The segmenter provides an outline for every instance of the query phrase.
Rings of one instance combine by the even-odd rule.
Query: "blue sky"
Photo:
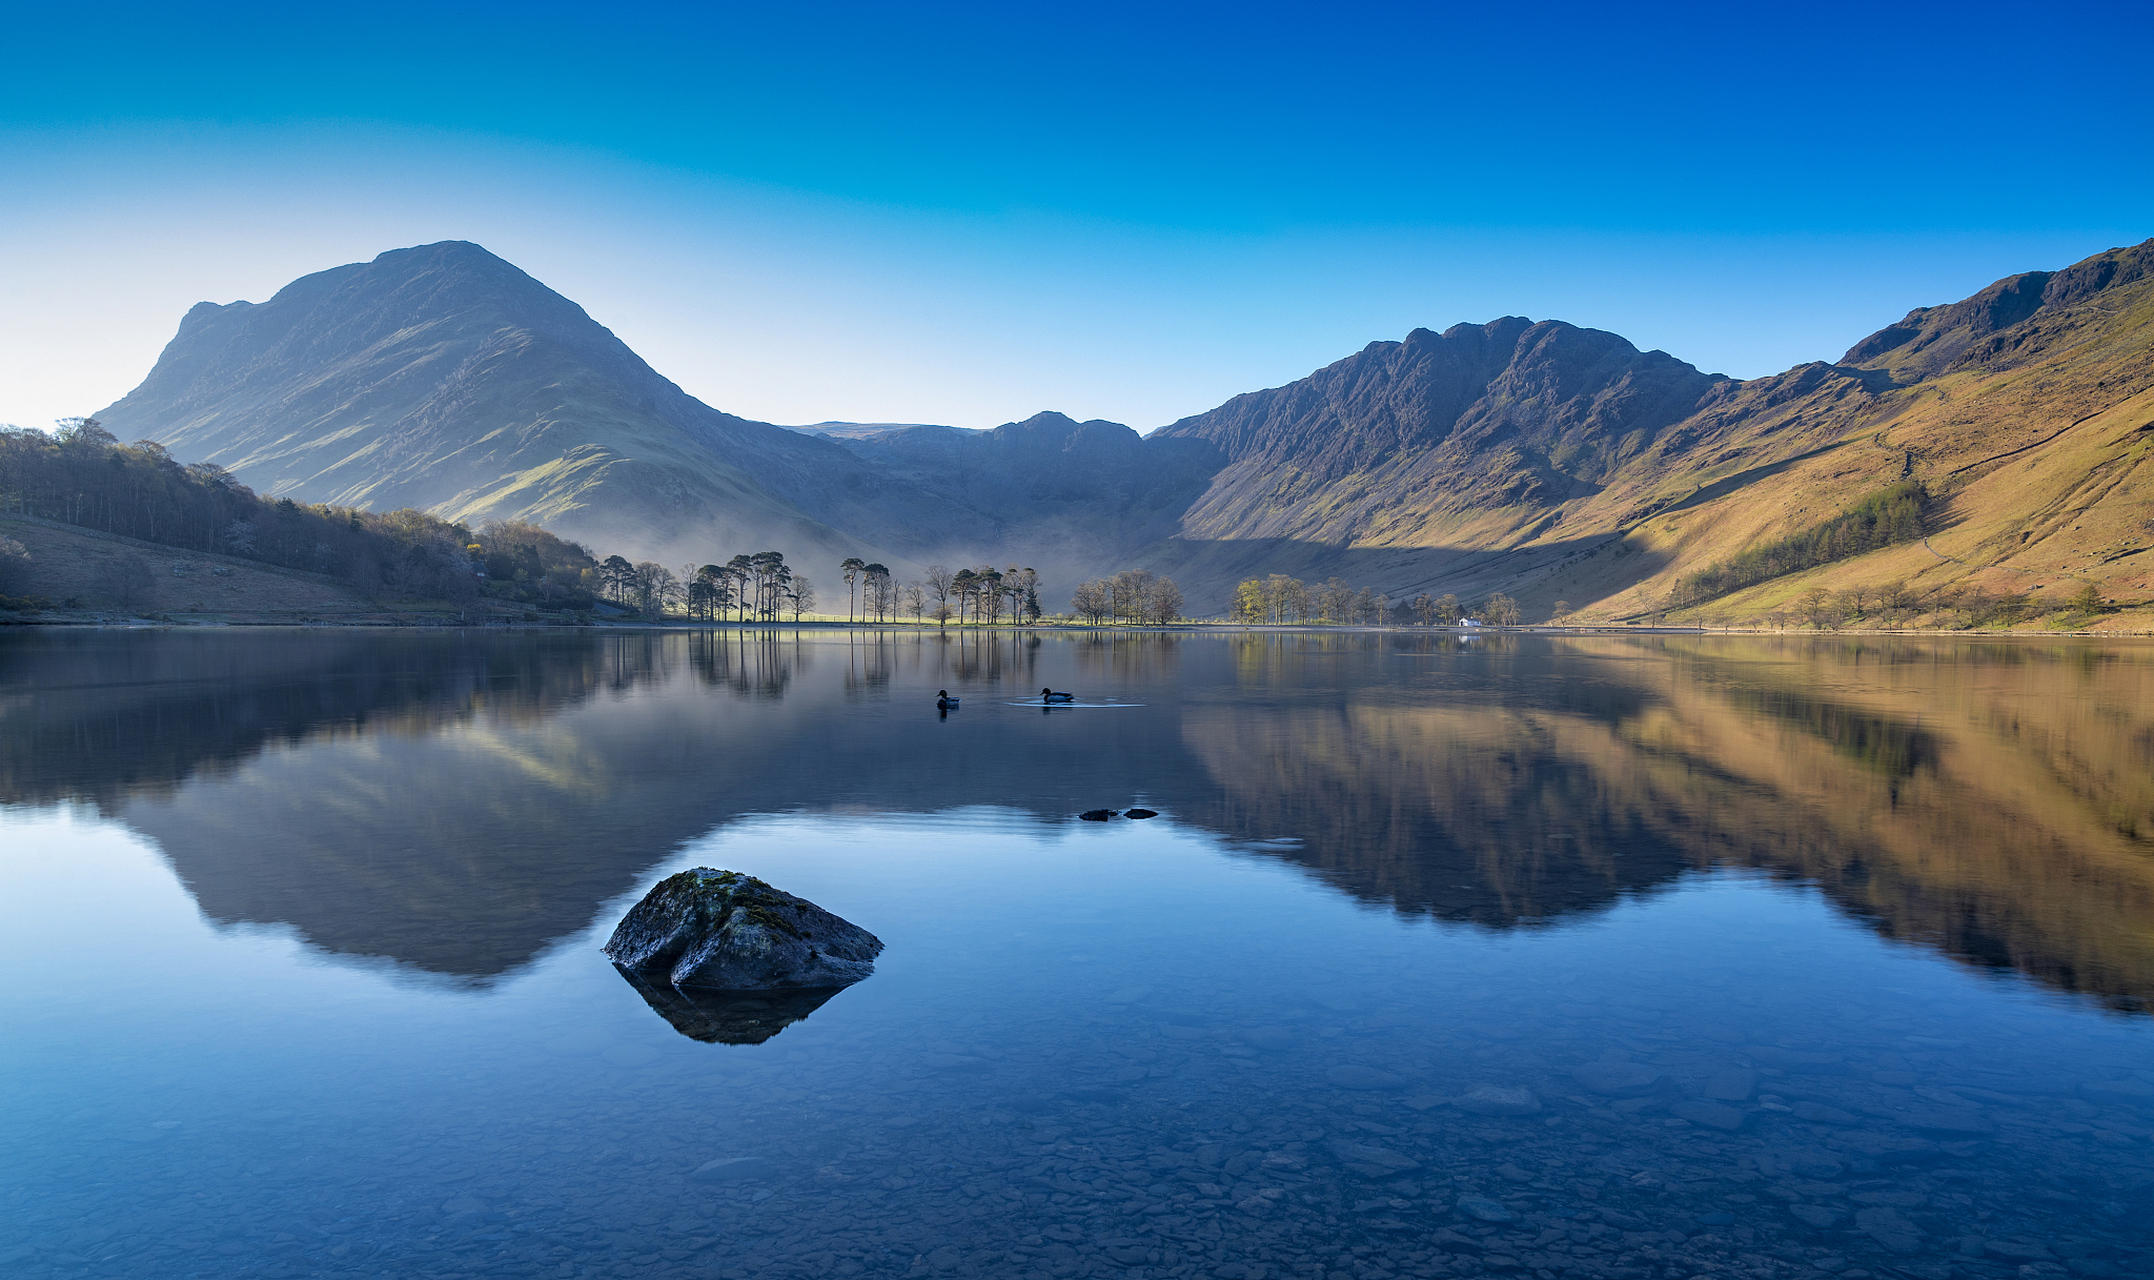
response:
[[[1608,328],[1716,371],[1750,377],[1839,352],[1912,306],[1958,298],[1995,278],[2154,236],[2154,184],[2143,53],[2154,44],[2154,4],[2113,1],[2030,5],[1594,6],[884,6],[450,5],[119,7],[11,13],[11,58],[0,94],[0,419],[32,424],[101,406],[134,385],[193,301],[265,297],[292,277],[402,245],[456,237],[481,242],[577,300],[687,389],[724,409],[785,422],[838,418],[992,424],[1048,408],[1153,427],[1408,331],[1516,313]]]

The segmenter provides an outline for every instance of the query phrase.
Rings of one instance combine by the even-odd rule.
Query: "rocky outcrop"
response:
[[[604,949],[610,959],[648,984],[727,991],[843,988],[868,976],[883,945],[874,935],[807,901],[740,873],[697,867],[660,881],[622,920]]]

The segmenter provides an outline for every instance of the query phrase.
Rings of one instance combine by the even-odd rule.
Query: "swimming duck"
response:
[[[948,709],[957,708],[960,704],[960,698],[948,694],[947,690],[939,690],[936,704],[939,709]]]
[[[1075,695],[1067,692],[1057,693],[1048,688],[1043,688],[1041,692],[1042,701],[1051,703],[1058,702],[1073,702]]]

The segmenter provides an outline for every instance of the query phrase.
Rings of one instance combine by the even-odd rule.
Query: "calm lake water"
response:
[[[2154,645],[1992,640],[1089,634],[86,632],[0,635],[0,1274],[13,1277],[1082,1276],[1340,1280],[1401,1275],[1918,1277],[2148,1274],[2154,1247]],[[660,877],[699,864],[752,873],[869,928],[888,944],[875,973],[758,1043],[705,1042],[679,1032],[599,952],[617,919]],[[1044,685],[1114,706],[1020,705]],[[1081,822],[1079,811],[1142,805],[1158,819]]]

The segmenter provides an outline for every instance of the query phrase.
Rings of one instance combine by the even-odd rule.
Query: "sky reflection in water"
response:
[[[0,639],[0,856],[7,1108],[0,1263],[9,1275],[1255,1275],[1720,1273],[2130,1274],[2145,1266],[2154,1096],[2144,1000],[2154,993],[2154,648],[1938,641],[1526,640],[1461,646],[1424,637],[421,636],[89,633]],[[623,909],[662,874],[696,864],[747,870],[868,927],[889,944],[876,973],[755,1046],[699,1043],[661,1018],[596,949]],[[1004,704],[1043,684],[1145,705],[1087,717]],[[1077,823],[1079,810],[1145,804],[1152,822]],[[698,1182],[706,1161],[743,1156],[745,1177]],[[947,719],[932,708],[937,687],[970,695]]]

